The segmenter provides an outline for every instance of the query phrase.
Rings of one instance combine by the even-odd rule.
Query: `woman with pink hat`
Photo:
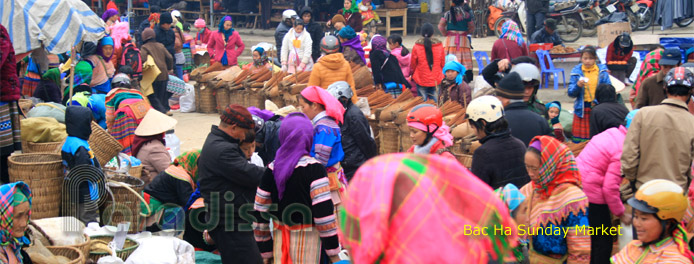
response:
[[[200,18],[198,18],[194,23],[195,28],[197,28],[198,32],[195,39],[197,45],[206,44],[208,43],[211,33],[210,29],[206,26],[206,23],[204,19]]]

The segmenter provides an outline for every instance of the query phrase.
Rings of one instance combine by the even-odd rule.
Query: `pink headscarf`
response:
[[[311,102],[320,104],[324,106],[327,116],[331,117],[336,120],[339,125],[343,123],[345,109],[339,101],[323,88],[316,86],[310,86],[306,88],[301,92],[302,96]]]
[[[433,137],[441,141],[444,145],[444,147],[449,147],[453,145],[453,137],[450,133],[450,127],[443,122],[441,127],[434,133]],[[420,122],[408,122],[408,126],[424,131],[427,131],[427,126]],[[429,127],[428,131],[432,131],[436,129],[436,125],[432,124]]]

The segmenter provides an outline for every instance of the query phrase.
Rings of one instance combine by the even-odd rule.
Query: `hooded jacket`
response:
[[[297,54],[299,58],[292,60],[297,62],[297,66],[301,63],[307,65],[306,68],[307,71],[311,70],[311,66],[313,61],[312,56],[312,42],[311,35],[305,30],[300,33],[298,37],[295,37],[296,31],[292,28],[284,37],[281,51],[281,60],[283,64],[290,62],[289,56],[293,56],[292,51],[293,51]],[[300,40],[300,48],[295,48],[293,44],[294,40]],[[289,68],[293,68],[295,66],[291,65]]]
[[[274,35],[276,43],[276,47],[278,51],[282,50],[283,41],[285,36],[289,31],[292,27],[283,22],[280,22],[276,29],[275,35]]]
[[[589,122],[590,134],[591,137],[601,133],[609,128],[618,127],[622,124],[629,111],[624,105],[617,102],[615,90],[611,88],[603,86],[598,86],[596,93],[596,99],[599,103],[592,110]]]
[[[314,15],[311,8],[307,6],[304,6],[299,13],[302,18],[304,13],[311,13],[311,19],[309,23],[305,25],[305,30],[310,34],[312,41],[312,58],[315,63],[321,55],[320,46],[320,42],[324,34],[323,28],[320,24],[316,23],[314,19]]]
[[[620,197],[620,184],[622,180],[621,173],[621,164],[620,159],[622,155],[623,144],[628,130],[623,126],[619,126],[607,130],[591,138],[591,139],[576,159],[576,163],[581,174],[583,185],[583,189],[591,204],[607,204],[613,214],[620,217],[624,211],[624,206]]]
[[[150,54],[159,70],[162,72],[157,76],[156,81],[164,81],[168,80],[168,72],[173,69],[174,64],[173,55],[166,51],[165,47],[160,43],[153,40],[147,41],[154,37],[149,35],[145,32],[143,32],[143,39],[144,43],[140,49],[141,57],[144,63],[147,59]]]
[[[345,155],[341,164],[344,169],[347,179],[350,180],[358,168],[365,162],[378,154],[375,141],[370,135],[370,126],[366,118],[359,108],[350,101],[348,101],[344,117],[344,122],[340,128],[342,137],[342,145]]]
[[[474,153],[472,159],[471,172],[494,189],[505,186],[506,184],[511,183],[517,186],[523,186],[530,181],[525,165],[525,159],[526,147],[522,141],[512,136],[509,130],[495,134],[489,135],[479,140],[482,144]]]
[[[584,111],[585,104],[584,97],[585,89],[577,86],[577,82],[578,82],[580,78],[584,77],[584,74],[582,70],[582,63],[580,63],[572,69],[571,74],[570,83],[568,89],[568,95],[573,98],[576,98],[574,105],[574,114],[580,118],[584,117]],[[608,71],[607,66],[603,64],[597,64],[599,69],[599,79],[598,84],[611,84]]]
[[[392,82],[399,84],[403,84],[410,89],[409,81],[403,76],[401,72],[402,72],[396,57],[392,53],[386,58],[385,53],[379,50],[375,51],[371,51],[369,55],[372,67],[373,78],[375,84],[383,84],[387,83]]]
[[[99,165],[97,161],[94,157],[88,142],[88,140],[91,134],[92,111],[88,108],[80,106],[67,106],[65,114],[65,119],[66,131],[68,135],[61,151],[61,155],[64,162],[68,169],[73,168],[79,165],[93,165],[98,167]]]
[[[308,86],[317,86],[325,89],[334,82],[341,81],[346,81],[350,86],[354,95],[351,102],[356,103],[357,99],[354,79],[350,64],[344,59],[343,53],[334,53],[323,56],[319,60],[314,66],[309,79]]]
[[[423,39],[417,40],[411,52],[410,73],[415,83],[424,87],[434,87],[441,83],[444,77],[442,70],[445,64],[445,56],[442,42],[436,38],[432,38],[433,65],[431,69],[429,67],[424,46]]]

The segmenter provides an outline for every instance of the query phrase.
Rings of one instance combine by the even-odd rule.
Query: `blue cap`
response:
[[[676,66],[677,65],[681,62],[681,52],[679,48],[667,48],[664,52],[659,62],[660,65]]]

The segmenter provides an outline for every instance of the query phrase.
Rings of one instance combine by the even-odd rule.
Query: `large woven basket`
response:
[[[113,157],[117,156],[119,152],[123,149],[123,146],[112,136],[105,130],[95,122],[91,123],[92,132],[88,141],[89,145],[94,154],[94,155],[102,166],[106,165]]]
[[[49,153],[60,154],[64,141],[56,142],[49,142],[39,143],[26,141],[22,140],[22,153]]]
[[[144,182],[137,178],[131,176],[121,175],[111,175],[107,177],[109,181],[115,181],[128,185],[135,193],[120,185],[108,185],[113,195],[113,199],[115,199],[116,205],[113,205],[112,199],[107,199],[102,208],[102,221],[104,225],[108,225],[117,226],[118,223],[123,222],[131,222],[129,233],[135,233],[139,231],[139,225],[145,220],[140,215],[141,208],[140,210],[141,197],[144,186]]]
[[[367,118],[369,124],[372,132],[373,134],[373,138],[375,139],[376,147],[377,151],[380,151],[380,131],[379,120],[377,119],[373,119]]]
[[[142,175],[143,170],[143,166],[141,165],[137,166],[135,166],[130,168],[128,174],[133,177],[140,179]]]
[[[84,254],[79,250],[73,247],[45,247],[54,255],[61,256],[65,257],[71,261],[66,264],[82,264],[86,262]]]
[[[200,95],[199,97],[200,91],[200,84],[196,84],[195,86],[194,84],[195,102],[195,106],[198,111],[200,111]]]
[[[230,101],[229,94],[229,90],[224,87],[217,89],[214,90],[215,95],[214,95],[216,100],[217,112],[221,114],[223,113],[227,105],[229,105],[229,99]]]
[[[469,169],[471,168],[472,160],[472,155],[466,154],[462,154],[454,153],[454,155],[459,162],[464,166]]]
[[[200,110],[199,111],[199,112],[204,113],[215,113],[217,112],[216,105],[217,103],[215,98],[214,97],[214,90],[208,87],[207,88],[203,86],[204,87],[201,87],[198,94],[196,94],[196,97],[199,97],[200,103],[199,108],[195,108]]]
[[[400,152],[400,130],[398,126],[391,122],[385,123],[380,123],[380,132],[379,136],[380,142],[380,154],[383,154]]]
[[[18,100],[18,104],[19,106],[21,111],[26,115],[33,106],[33,101],[29,99],[20,99]]]
[[[8,158],[10,182],[23,181],[28,184],[32,192],[33,197],[32,214],[32,219],[39,219],[59,216],[60,204],[62,200],[62,192],[64,175],[61,155],[56,154],[39,153],[35,154],[19,154],[13,155]]]
[[[126,261],[129,256],[139,247],[139,243],[127,237],[122,250],[116,251],[116,255],[124,261]],[[103,252],[90,252],[88,259],[96,263],[97,263],[100,258],[110,255],[109,253]],[[103,236],[93,236],[90,238],[94,241],[103,241],[109,244],[114,238],[114,236],[107,235]]]
[[[83,256],[83,260],[86,261],[85,257],[89,255],[90,246],[91,244],[91,240],[89,236],[85,234],[84,233],[85,241],[85,242],[78,244],[66,246],[46,246],[49,250],[53,249],[57,249],[61,250],[66,248],[77,249]],[[84,262],[79,262],[82,263]]]
[[[228,104],[235,104],[243,106],[246,104],[246,91],[241,89],[236,89],[238,90],[233,90],[229,92],[228,97],[229,99]]]
[[[399,125],[400,133],[400,151],[403,152],[407,151],[413,144],[412,140],[409,133],[409,126],[405,125]]]
[[[258,108],[262,110],[263,109],[265,109],[265,103],[264,103],[266,98],[261,89],[260,89],[255,90],[251,89],[246,91],[247,93],[247,97],[249,101],[247,107],[253,106]]]

